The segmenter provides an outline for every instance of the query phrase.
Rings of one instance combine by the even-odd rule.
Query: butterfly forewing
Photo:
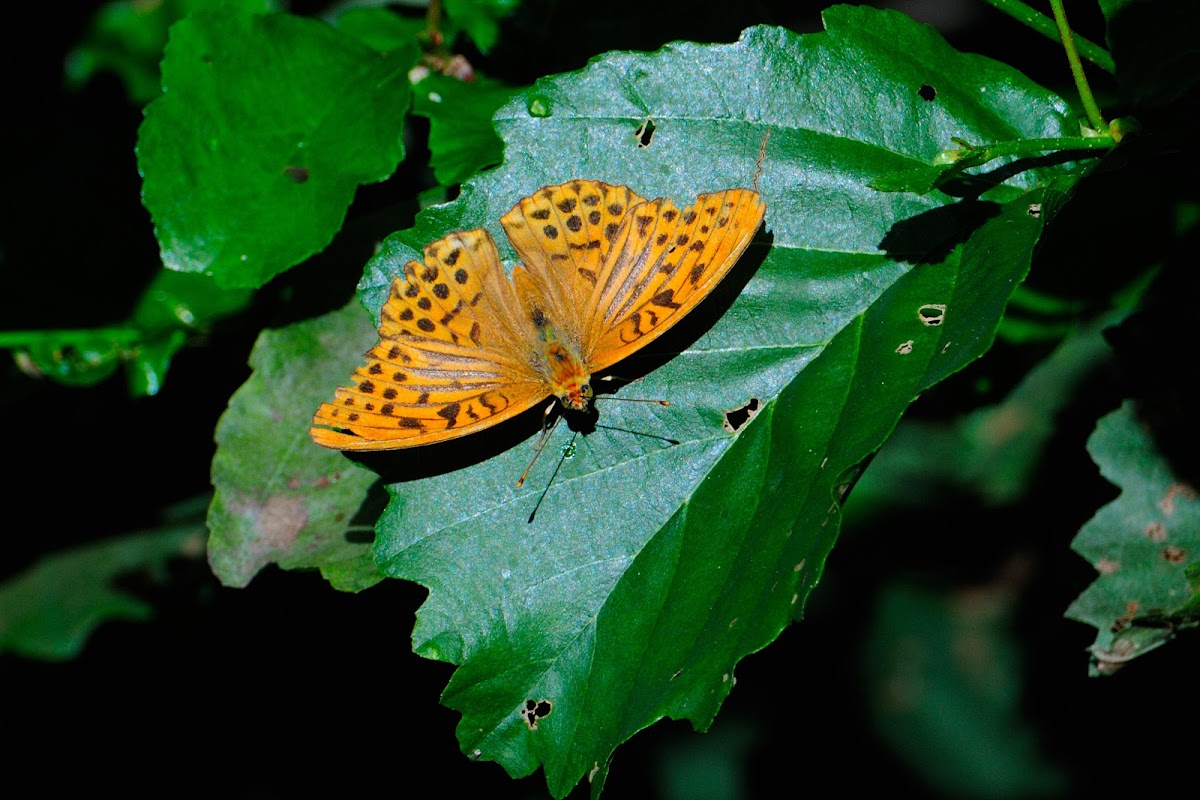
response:
[[[520,201],[501,220],[501,224],[526,268],[518,286],[525,294],[543,300],[546,315],[564,329],[560,331],[578,347],[589,323],[586,311],[604,260],[630,208],[645,201],[628,187],[587,180],[576,180],[557,186],[547,187]]]
[[[583,355],[592,373],[618,362],[663,334],[715,288],[736,262],[763,221],[765,207],[757,193],[743,188],[700,195],[694,204],[681,211],[668,200],[661,199],[639,205],[627,215],[604,262],[584,317],[590,322],[584,337]]]
[[[514,289],[503,272],[493,241],[484,230],[454,233],[426,248],[424,264],[413,261],[405,266],[404,277],[394,280],[381,314],[380,342],[366,354],[367,363],[353,374],[353,384],[337,390],[334,402],[322,404],[313,419],[314,424],[341,430],[313,427],[310,432],[317,444],[349,450],[387,449],[416,446],[472,433],[520,413],[548,395],[544,382],[529,368],[527,356],[536,333],[519,312]]]

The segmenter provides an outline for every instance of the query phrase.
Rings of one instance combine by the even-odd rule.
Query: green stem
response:
[[[1068,59],[1073,76],[1091,127],[1098,132],[1108,131],[1108,127],[1093,96],[1082,67],[1075,45],[1075,38],[1069,26],[1062,0],[1050,0],[1051,6]]]
[[[1058,27],[1053,19],[1032,8],[1020,0],[984,0],[998,10],[1014,18],[1050,39],[1057,41],[1061,39]],[[1073,39],[1079,54],[1101,69],[1110,74],[1115,74],[1115,65],[1111,55],[1102,47],[1076,34]]]
[[[14,331],[0,331],[0,349],[25,349],[37,344],[52,342],[56,344],[90,344],[100,340],[111,342],[124,346],[135,344],[143,338],[143,332],[136,328],[126,327],[108,327],[110,328]]]

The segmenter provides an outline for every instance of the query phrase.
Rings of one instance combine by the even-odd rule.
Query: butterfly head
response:
[[[586,381],[579,383],[574,383],[561,389],[556,395],[564,407],[574,411],[587,412],[591,410],[594,393],[590,383]]]

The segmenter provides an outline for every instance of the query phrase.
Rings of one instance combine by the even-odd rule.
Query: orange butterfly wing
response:
[[[638,205],[625,216],[602,265],[596,285],[583,311],[588,326],[583,336],[582,356],[590,372],[597,372],[631,355],[670,329],[715,288],[739,259],[765,217],[765,205],[758,193],[742,188],[700,195],[694,204],[680,212],[669,200],[659,199]]]
[[[576,378],[581,380],[639,350],[673,326],[715,288],[734,265],[763,221],[766,207],[757,193],[742,188],[701,195],[683,212],[667,200],[646,201],[629,188],[596,181],[578,180],[545,188],[518,202],[500,221],[523,262],[507,279],[493,240],[484,229],[453,233],[425,248],[425,263],[408,262],[404,277],[395,279],[381,314],[380,342],[366,354],[367,364],[354,372],[353,384],[337,389],[335,401],[319,406],[309,433],[319,445],[346,450],[381,450],[419,446],[471,434],[522,413]],[[562,339],[583,361],[565,368],[550,347]]]
[[[582,352],[583,340],[589,328],[589,300],[596,286],[605,257],[611,249],[624,218],[631,208],[646,201],[629,188],[590,180],[575,180],[561,185],[546,187],[519,202],[501,218],[501,224],[525,267],[514,269],[513,279],[522,302],[528,306],[541,302],[541,310],[576,352]]]
[[[530,363],[530,355],[538,345],[537,333],[520,309],[514,287],[505,274],[492,238],[484,229],[453,233],[425,248],[425,263],[408,262],[404,277],[395,279],[381,314],[380,342],[366,354],[367,363],[354,372],[351,385],[337,389],[334,402],[319,406],[309,433],[318,445],[345,450],[379,450],[412,447],[468,435],[515,416],[550,395],[550,388]]]

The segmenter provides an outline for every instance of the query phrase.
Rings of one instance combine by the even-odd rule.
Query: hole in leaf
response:
[[[546,699],[538,700],[528,699],[522,706],[519,713],[522,718],[531,730],[537,730],[539,721],[548,716],[552,710],[552,703]]]
[[[644,148],[649,146],[657,129],[652,119],[648,118],[641,123],[634,134],[638,141],[638,148]]]
[[[945,316],[946,308],[946,304],[927,304],[919,308],[917,313],[922,323],[927,326],[934,327],[942,324]]]
[[[761,407],[761,401],[757,398],[752,398],[740,407],[725,412],[723,428],[730,433],[736,433],[757,415]]]

